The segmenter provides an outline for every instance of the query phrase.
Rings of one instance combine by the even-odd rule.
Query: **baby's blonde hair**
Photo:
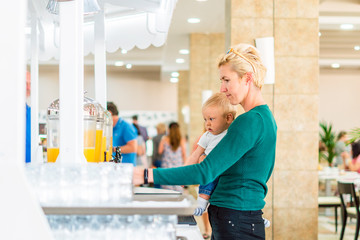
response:
[[[249,72],[253,73],[254,83],[257,87],[261,89],[264,83],[264,79],[266,74],[266,68],[261,60],[260,55],[258,51],[254,46],[247,44],[239,44],[229,49],[227,53],[221,57],[218,63],[218,67],[229,63],[233,70],[237,73],[240,78],[245,74]]]
[[[235,120],[236,112],[236,107],[230,103],[229,99],[228,99],[224,93],[215,93],[203,104],[202,109],[203,110],[211,106],[215,106],[222,110],[223,112],[224,118],[229,112],[233,117]]]

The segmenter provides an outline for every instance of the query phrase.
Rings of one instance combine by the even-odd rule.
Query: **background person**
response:
[[[337,141],[335,144],[335,149],[336,157],[335,166],[343,166],[345,170],[347,167],[347,160],[350,159],[350,151],[349,146],[346,145],[347,138],[347,134],[345,131],[341,131],[338,135],[337,137]]]
[[[116,105],[112,102],[107,102],[107,110],[112,114],[113,124],[113,147],[121,147],[122,159],[122,163],[132,163],[135,167],[136,165],[137,139],[137,133],[135,127],[118,116],[118,111]]]
[[[140,133],[139,128],[139,127],[137,124],[133,123],[133,126],[136,128],[137,132],[137,152],[136,166],[148,167],[148,165],[146,153],[146,149],[145,142],[143,138]]]
[[[161,155],[158,151],[160,142],[163,136],[165,136],[166,132],[166,126],[164,123],[160,123],[156,125],[157,134],[156,136],[152,138],[153,146],[152,161],[152,165],[155,167],[161,167],[161,163],[162,153]]]
[[[239,44],[230,49],[220,60],[218,64],[221,83],[221,92],[225,93],[231,104],[236,105],[241,104],[245,111],[242,115],[238,116],[230,126],[225,136],[201,163],[177,168],[167,169],[162,168],[145,170],[138,168],[134,169],[134,184],[140,184],[148,181],[163,184],[189,185],[194,184],[206,184],[219,177],[218,184],[210,198],[210,205],[208,209],[210,221],[212,228],[212,239],[265,239],[265,230],[261,211],[265,205],[264,199],[267,193],[267,183],[273,171],[275,160],[276,139],[277,125],[269,108],[265,103],[261,92],[266,70],[255,47],[247,44]]]
[[[352,160],[349,164],[349,167],[350,171],[355,171],[359,173],[360,173],[360,140],[351,144],[352,154]]]
[[[138,115],[136,115],[132,116],[133,125],[134,124],[136,124],[138,127],[140,135],[142,136],[145,143],[146,143],[146,142],[149,138],[146,127],[141,126],[138,122]]]
[[[185,139],[181,135],[179,124],[175,122],[169,123],[169,130],[168,135],[164,136],[163,137],[159,145],[159,149],[158,150],[159,154],[162,154],[161,168],[170,168],[182,166],[186,158],[186,152]],[[180,186],[175,186],[161,185],[162,188],[183,192],[183,188]]]

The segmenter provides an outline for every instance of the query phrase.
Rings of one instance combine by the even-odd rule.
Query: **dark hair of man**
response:
[[[111,112],[112,114],[112,115],[116,116],[118,115],[118,111],[116,105],[112,102],[107,102],[107,110]]]

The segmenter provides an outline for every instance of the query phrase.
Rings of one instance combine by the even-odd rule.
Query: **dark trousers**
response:
[[[262,214],[263,214],[261,210],[255,211],[242,211],[210,205],[208,209],[209,218],[212,229],[212,233],[211,240],[233,240],[237,239],[242,240],[265,239],[265,232],[264,223],[262,218]]]

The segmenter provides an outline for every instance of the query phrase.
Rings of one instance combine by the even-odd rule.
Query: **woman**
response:
[[[360,173],[360,141],[356,141],[358,142],[353,142],[351,145],[352,156],[352,160],[349,164],[349,170],[351,171],[355,171],[359,173]]]
[[[162,137],[159,145],[158,152],[162,157],[161,164],[161,168],[172,168],[182,166],[186,158],[186,151],[185,140],[181,136],[179,124],[175,122],[169,123],[169,131],[168,135]],[[183,192],[183,188],[180,186],[173,186],[163,185],[160,187],[167,189]]]
[[[266,183],[270,177],[273,170],[275,159],[276,135],[277,127],[272,114],[262,97],[261,90],[266,70],[259,56],[258,52],[253,46],[245,44],[239,44],[228,51],[220,60],[218,64],[221,83],[221,92],[225,93],[228,98],[233,105],[239,104],[244,108],[245,113],[237,117],[230,126],[226,135],[205,159],[199,164],[170,169],[134,169],[134,184],[140,184],[147,181],[164,184],[179,184],[183,185],[196,184],[207,184],[219,176],[219,182],[210,199],[209,215],[212,228],[212,239],[265,239],[265,233],[261,210],[265,205],[264,199],[267,193]]]

